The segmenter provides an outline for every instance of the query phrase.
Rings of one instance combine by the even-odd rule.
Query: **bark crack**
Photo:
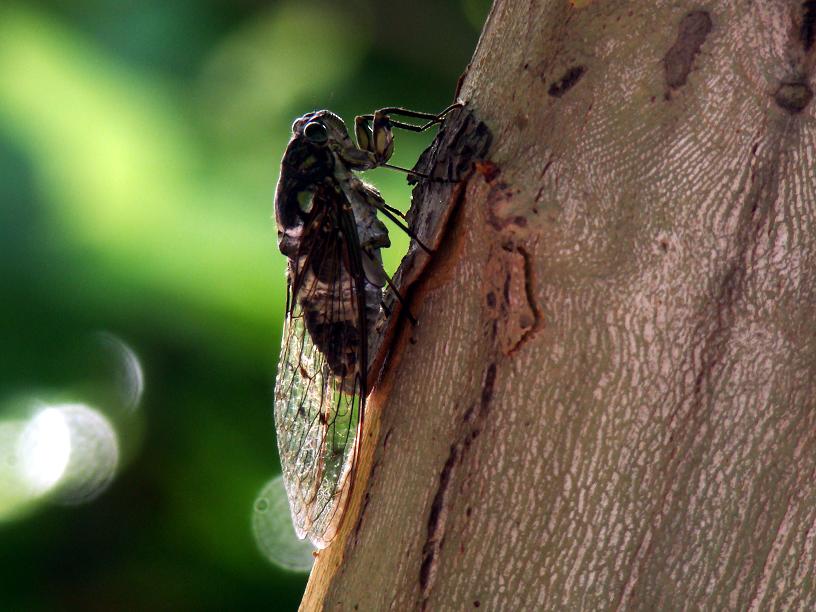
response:
[[[423,548],[423,557],[419,577],[422,596],[421,610],[426,608],[436,571],[436,559],[444,537],[444,529],[447,516],[446,498],[452,473],[458,457],[461,443],[451,445],[448,457],[440,473],[438,486],[431,507],[427,527],[427,536]]]
[[[439,475],[437,488],[431,506],[427,526],[427,534],[422,549],[422,560],[419,573],[419,583],[421,596],[420,609],[426,610],[436,577],[439,554],[444,544],[445,530],[450,506],[448,493],[458,465],[462,462],[473,441],[479,436],[482,430],[482,423],[488,414],[494,393],[497,371],[496,362],[490,362],[483,372],[479,402],[466,410],[462,419],[464,426],[458,440],[451,445],[447,459]]]

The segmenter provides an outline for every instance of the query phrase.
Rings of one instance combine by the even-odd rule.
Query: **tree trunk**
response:
[[[317,560],[302,607],[352,610],[571,609],[816,609],[816,105],[810,103],[816,50],[816,2],[777,0],[617,1],[497,0],[458,95],[493,134],[487,161],[470,164],[454,185],[419,188],[414,206],[447,218],[438,223],[435,256],[406,283],[417,327],[400,322],[370,404],[360,479],[342,534]],[[448,147],[459,146],[457,156],[478,150],[443,138],[429,159],[438,174]],[[463,140],[479,132],[471,124]]]

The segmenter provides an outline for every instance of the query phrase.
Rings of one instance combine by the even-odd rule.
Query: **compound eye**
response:
[[[328,138],[327,128],[321,123],[316,121],[308,122],[303,131],[303,133],[307,139],[316,144],[322,144],[326,142]]]

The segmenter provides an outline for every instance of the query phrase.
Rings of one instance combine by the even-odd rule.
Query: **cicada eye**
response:
[[[327,128],[322,123],[315,121],[310,122],[304,127],[303,132],[307,139],[314,143],[319,144],[325,143],[328,138]]]

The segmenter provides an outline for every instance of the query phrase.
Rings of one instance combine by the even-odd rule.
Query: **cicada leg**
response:
[[[359,148],[370,152],[374,155],[377,165],[404,172],[425,178],[430,178],[418,172],[387,163],[393,153],[394,145],[392,127],[417,132],[422,132],[442,122],[447,114],[456,108],[462,107],[462,103],[455,103],[437,114],[427,113],[396,107],[390,107],[381,109],[372,114],[356,116],[355,121],[355,134]],[[393,120],[390,115],[422,119],[427,119],[426,123],[419,125]]]
[[[388,116],[379,110],[372,115],[363,115],[355,117],[355,133],[358,147],[373,154],[377,166],[385,165],[393,153],[394,147],[392,125]],[[373,122],[373,128],[369,123]]]

